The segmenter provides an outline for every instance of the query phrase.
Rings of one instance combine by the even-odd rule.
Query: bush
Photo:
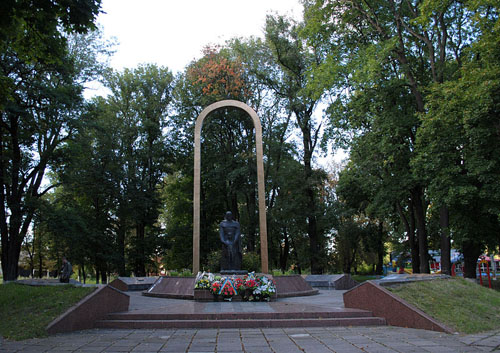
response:
[[[185,269],[178,275],[181,277],[192,277],[193,275],[190,269]]]
[[[242,268],[243,270],[247,270],[249,272],[260,272],[261,270],[261,264],[260,257],[257,253],[253,252],[243,253],[242,264]]]
[[[193,276],[193,275],[190,269],[184,269],[180,272],[176,270],[167,271],[167,276],[174,277],[189,277]]]
[[[204,267],[204,271],[208,271],[212,273],[216,273],[220,272],[220,262],[222,254],[222,252],[219,248],[219,250],[215,250],[209,253],[208,257],[207,255],[206,267]]]

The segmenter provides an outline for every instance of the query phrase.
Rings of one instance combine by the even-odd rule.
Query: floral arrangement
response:
[[[221,287],[221,285],[220,281],[215,281],[211,283],[210,288],[210,292],[215,295],[218,295],[220,291]]]
[[[222,296],[222,297],[231,301],[232,297],[237,294],[237,292],[233,283],[232,279],[226,277],[220,289],[218,294]]]
[[[238,294],[242,295],[240,294],[244,293],[245,289],[246,289],[244,285],[244,281],[240,278],[236,278],[234,282],[234,285],[236,289],[237,294]]]
[[[215,276],[213,274],[204,272],[203,273],[199,272],[195,280],[195,289],[209,289],[211,285],[211,284],[214,280]]]
[[[276,294],[276,289],[275,282],[271,279],[262,275],[257,275],[253,272],[241,278],[235,276],[227,277],[214,276],[213,274],[204,272],[202,273],[198,273],[195,283],[195,289],[208,289],[215,297],[220,296],[226,300],[231,300],[234,296],[239,295],[246,301],[269,301],[272,296]]]
[[[259,286],[253,290],[253,296],[259,298],[260,300],[264,300],[269,301],[272,295],[276,294],[276,287],[274,281],[264,276],[261,276]]]

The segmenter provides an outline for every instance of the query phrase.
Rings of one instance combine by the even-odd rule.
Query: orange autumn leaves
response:
[[[233,99],[245,101],[251,94],[246,80],[244,67],[240,60],[236,59],[230,58],[218,47],[206,47],[203,51],[204,57],[191,65],[187,70],[187,78],[196,88],[200,89],[202,94],[214,100],[227,99]]]

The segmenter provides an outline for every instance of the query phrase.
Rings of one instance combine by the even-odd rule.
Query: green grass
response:
[[[448,279],[446,280],[422,281],[402,285],[388,289],[402,298],[441,322],[459,332],[468,334],[498,329],[498,324],[500,321],[500,292],[480,286],[472,282],[462,279]]]
[[[96,288],[67,286],[49,286],[37,287],[11,283],[0,285],[0,331],[0,336],[10,339],[19,340],[36,337],[43,337],[47,335],[45,328],[49,323],[85,296],[92,292]]]
[[[377,276],[373,275],[351,275],[351,278],[359,283],[361,283],[368,280],[373,280],[377,278]]]

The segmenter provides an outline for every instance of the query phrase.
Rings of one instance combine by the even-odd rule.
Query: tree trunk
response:
[[[344,258],[343,269],[343,273],[346,274],[350,274],[352,268],[355,261],[357,250],[357,248],[352,251],[350,250],[348,250],[346,255]],[[357,270],[355,266],[354,269],[355,274]]]
[[[422,191],[420,187],[416,187],[412,192],[412,198],[414,206],[415,213],[415,217],[417,228],[417,235],[418,243],[419,247],[420,273],[430,273],[430,270],[428,258],[428,244],[426,228],[426,224],[425,211],[422,198]]]
[[[464,278],[476,278],[477,262],[478,259],[481,254],[481,247],[473,242],[469,241],[470,242],[464,242],[462,246],[462,251],[464,258]]]
[[[377,250],[377,261],[375,274],[378,275],[382,275],[383,273],[383,259],[385,254],[384,243],[384,241],[383,222],[379,222],[378,229],[378,237],[379,235]]]
[[[96,284],[99,284],[100,276],[100,272],[98,267],[96,266],[95,265],[95,270]]]
[[[145,227],[143,223],[136,224],[136,243],[137,251],[135,271],[135,276],[139,277],[143,277],[146,275],[145,264]]]
[[[18,265],[20,253],[20,246],[11,243],[11,245],[6,252],[7,257],[5,255],[6,260],[5,266],[2,258],[2,266],[3,276],[4,281],[13,281],[17,279],[18,275]],[[3,252],[2,250],[2,257],[4,257]]]
[[[418,245],[415,238],[415,220],[413,206],[410,200],[409,206],[409,210],[408,214],[410,218],[410,220],[407,219],[400,204],[396,203],[397,210],[405,228],[406,232],[408,236],[408,241],[411,255],[412,263],[412,273],[420,273],[420,269],[419,266],[420,262],[419,257],[419,250]]]
[[[441,235],[440,233],[441,239],[441,272],[447,275],[451,275],[451,246],[449,224],[449,210],[447,206],[443,205],[440,209],[440,221]]]
[[[283,274],[287,270],[287,266],[289,251],[290,246],[286,227],[284,227],[283,230],[284,239],[284,243],[282,247],[280,245],[280,267]]]
[[[42,274],[43,268],[42,258],[40,254],[39,255],[39,260],[38,264],[39,276],[37,276],[41,279],[43,276],[43,272]]]
[[[311,274],[322,274],[322,268],[319,259],[320,255],[318,238],[317,231],[317,221],[315,215],[309,215],[308,218],[308,233],[310,241],[310,251],[311,261],[310,259],[311,267]]]
[[[86,276],[85,267],[85,263],[83,262],[81,266],[82,270],[83,281],[84,285],[86,282]]]
[[[293,237],[290,237],[290,242],[292,246],[293,250],[293,253],[295,257],[297,266],[296,265],[297,271],[297,272],[300,276],[302,274],[300,262],[299,256],[298,254],[296,245],[294,240]]]
[[[311,269],[311,274],[321,274],[322,270],[319,259],[320,253],[317,229],[317,220],[315,212],[316,206],[315,194],[311,184],[312,180],[312,168],[311,163],[312,155],[312,151],[304,152],[304,159],[305,179],[304,183],[306,183],[305,192],[307,203],[307,231],[310,243],[309,249]],[[304,136],[308,136],[305,132]],[[304,137],[305,141],[306,137]]]
[[[43,265],[42,246],[42,240],[40,232],[39,231],[37,243],[38,247],[37,251],[38,253],[39,260],[38,262],[39,276],[40,280],[43,276],[42,272],[43,270]]]
[[[107,272],[104,270],[102,270],[100,271],[101,275],[101,283],[103,284],[107,284]]]
[[[126,231],[125,226],[120,224],[119,226],[118,224],[117,235],[117,245],[118,249],[117,254],[118,255],[117,264],[118,275],[121,276],[125,276],[127,275],[126,271],[125,262],[125,235]]]

